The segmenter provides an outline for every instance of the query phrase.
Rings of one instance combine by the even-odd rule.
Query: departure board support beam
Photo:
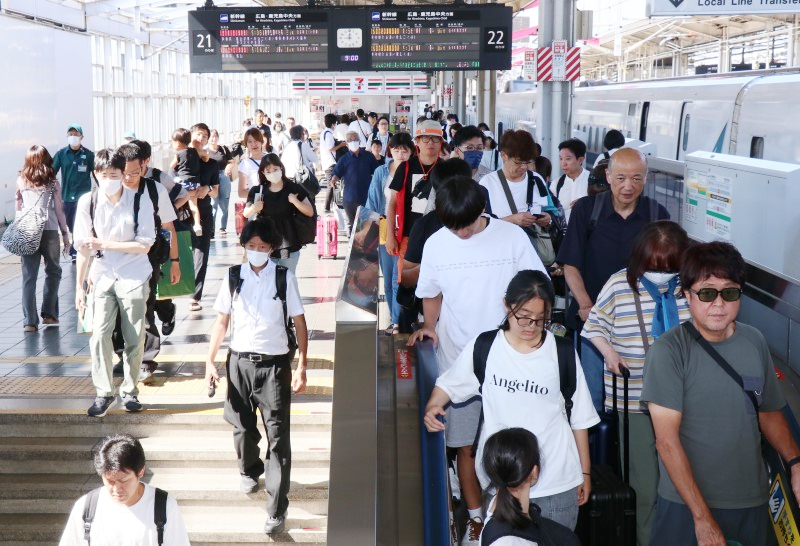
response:
[[[537,138],[542,147],[542,153],[556,165],[559,158],[558,143],[571,137],[571,119],[573,87],[573,82],[544,81],[538,83],[536,111],[536,128]],[[570,46],[574,43],[573,32],[573,20],[575,13],[575,0],[545,0],[540,2],[539,15],[539,47],[551,47],[554,40],[566,40]]]

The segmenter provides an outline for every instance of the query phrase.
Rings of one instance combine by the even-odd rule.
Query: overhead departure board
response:
[[[430,6],[387,8],[216,8],[189,12],[191,72],[249,72],[371,70],[486,70],[511,68],[512,9],[497,5],[455,6]]]

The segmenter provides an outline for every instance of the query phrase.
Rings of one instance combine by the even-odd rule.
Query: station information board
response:
[[[189,12],[191,72],[279,72],[375,70],[476,70],[509,69],[511,65],[512,9],[500,5],[440,6],[429,5],[416,7],[358,8],[219,8]]]

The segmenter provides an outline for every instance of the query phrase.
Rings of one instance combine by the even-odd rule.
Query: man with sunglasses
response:
[[[769,485],[761,450],[761,434],[787,462],[791,471],[791,488],[800,497],[800,471],[794,467],[800,462],[800,450],[793,440],[782,410],[786,404],[777,381],[767,341],[757,329],[736,321],[745,279],[745,263],[740,253],[728,242],[697,244],[686,252],[680,274],[692,317],[691,321],[672,329],[657,340],[647,354],[641,401],[647,401],[655,432],[660,465],[660,479],[650,546],[695,544],[714,546],[736,543],[757,546],[776,544],[768,509]]]

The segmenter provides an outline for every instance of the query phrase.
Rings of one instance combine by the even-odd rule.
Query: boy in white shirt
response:
[[[571,209],[577,200],[588,195],[588,179],[590,172],[583,167],[586,153],[586,145],[581,140],[573,138],[559,143],[559,163],[563,175],[556,181],[552,181],[550,185],[551,192],[558,198],[564,209],[567,222],[571,213]]]
[[[110,148],[96,153],[94,177],[98,188],[82,196],[78,203],[74,234],[74,246],[78,252],[76,274],[76,308],[82,313],[87,305],[84,282],[88,269],[92,285],[93,329],[90,345],[92,360],[92,379],[98,395],[87,413],[93,417],[103,417],[115,402],[113,379],[113,349],[112,334],[119,313],[125,348],[123,353],[124,379],[119,389],[125,411],[141,412],[142,406],[137,397],[137,383],[143,358],[146,303],[149,293],[149,279],[152,274],[152,266],[147,255],[155,239],[154,208],[149,198],[139,199],[138,215],[134,215],[136,194],[122,185],[126,162],[123,156]],[[94,257],[89,271],[90,255]]]
[[[424,247],[416,293],[423,301],[424,325],[408,339],[410,345],[428,336],[436,344],[440,375],[450,368],[469,341],[480,333],[497,327],[505,316],[503,301],[505,288],[518,271],[529,269],[547,272],[527,236],[519,226],[482,215],[486,202],[485,193],[470,177],[458,176],[444,181],[436,192],[436,211],[444,226],[427,240]],[[447,445],[458,449],[458,476],[470,518],[466,538],[480,533],[482,499],[471,449],[477,430],[481,407],[480,399],[474,399],[461,407],[448,409],[446,437]],[[462,544],[479,544],[467,538]]]
[[[158,529],[155,520],[157,489],[140,481],[145,472],[145,454],[140,442],[127,434],[106,437],[94,455],[95,470],[102,479],[102,487],[82,497],[75,503],[58,546],[84,546],[87,542],[85,535],[85,524],[89,525],[89,543],[93,546],[116,546],[122,544],[140,546],[156,546],[158,542]],[[163,546],[189,546],[189,541],[180,510],[175,499],[167,495],[165,502],[166,521],[163,527]],[[93,515],[85,519],[84,512],[88,499],[96,495],[96,503]]]

